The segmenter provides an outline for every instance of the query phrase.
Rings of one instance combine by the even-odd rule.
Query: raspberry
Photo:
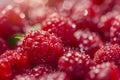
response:
[[[61,38],[63,42],[64,45],[67,46],[74,46],[76,41],[75,40],[74,36],[73,35],[76,29],[76,25],[71,22],[69,22],[71,21],[63,17],[56,13],[55,13],[53,14],[44,21],[42,28],[43,30],[48,31],[51,33],[53,33],[57,34],[57,36]]]
[[[31,76],[33,76],[37,78],[43,75],[48,73],[53,72],[52,67],[43,65],[39,65],[30,70],[26,71],[26,75],[27,74]]]
[[[0,27],[1,25],[0,30],[0,36],[4,38],[7,38],[12,35],[16,33],[23,32],[23,30],[22,30],[25,23],[25,15],[18,9],[20,8],[13,8],[14,6],[9,5],[7,6],[1,10],[0,11],[0,16],[1,14],[0,19]]]
[[[110,40],[112,44],[116,44],[114,43],[120,44],[120,32],[119,34],[120,30],[120,20],[118,19],[120,16],[116,16],[110,29]]]
[[[18,73],[22,72],[26,69],[29,68],[29,62],[27,56],[23,54],[23,53],[16,50],[8,50],[10,51],[6,51],[5,53],[0,56],[1,59],[6,59],[9,63],[13,71],[13,72]]]
[[[98,35],[93,32],[92,33],[87,30],[79,30],[74,33],[74,34],[77,40],[77,42],[79,49],[83,49],[84,50],[86,54],[90,55],[91,58],[93,58],[95,52],[102,46],[103,46],[103,42]]]
[[[28,80],[30,79],[30,80],[35,79],[35,80],[45,74],[47,74],[53,72],[52,67],[45,65],[38,65],[34,67],[34,68],[26,70],[23,74],[15,75],[13,79],[14,80],[26,79],[25,80],[28,78]],[[33,79],[31,79],[31,78],[32,78]]]
[[[70,80],[68,76],[63,72],[54,72],[56,73],[52,73],[44,75],[43,76],[38,79],[40,80]]]
[[[105,14],[107,15],[102,15],[98,24],[98,28],[103,40],[106,41],[110,41],[110,29],[112,25],[115,18],[115,15],[117,15],[117,13],[113,12],[109,13]]]
[[[120,66],[120,62],[119,64],[120,58],[120,49],[119,45],[115,44],[116,45],[109,44],[107,45],[102,47],[95,53],[94,60],[97,64],[107,62],[113,62],[117,65],[118,65],[119,68]]]
[[[91,0],[76,0],[76,3],[73,5],[72,10],[70,17],[71,20],[76,24],[77,28],[78,29],[82,29],[80,28],[86,29],[86,28],[91,30],[92,31],[97,32],[98,30],[96,26],[97,26],[98,19],[100,15],[100,14],[99,10],[92,6],[91,2],[89,1]]]
[[[111,63],[102,63],[104,64],[100,64],[95,67],[91,70],[89,72],[86,77],[86,80],[119,80],[119,76],[120,76],[118,67],[115,65]]]
[[[90,69],[93,65],[93,64],[89,56],[78,52],[73,51],[69,51],[59,59],[59,61],[58,65],[59,69],[67,73],[71,78],[71,79],[76,80],[76,79],[80,79],[84,78],[86,74]]]
[[[0,39],[0,54],[2,54],[7,50],[9,50],[9,47],[6,41],[1,38]]]
[[[12,75],[12,70],[10,65],[9,62],[8,63],[6,59],[0,59],[0,80],[9,80]]]
[[[56,65],[58,61],[59,57],[63,55],[62,50],[63,48],[62,41],[53,34],[47,33],[49,32],[42,31],[36,30],[38,31],[32,31],[26,35],[24,40],[22,44],[24,50],[28,56],[28,57],[33,65],[36,64],[44,63],[45,62],[52,65]]]

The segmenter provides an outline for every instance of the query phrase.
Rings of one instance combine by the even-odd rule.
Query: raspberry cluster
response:
[[[5,5],[0,4],[0,80],[120,80],[120,4],[119,0],[20,0],[12,0],[11,4],[3,4]]]

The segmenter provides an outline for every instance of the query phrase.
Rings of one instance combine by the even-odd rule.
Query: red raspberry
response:
[[[0,54],[2,54],[7,50],[9,50],[9,47],[6,41],[1,38],[0,39]]]
[[[92,6],[91,2],[89,1],[91,0],[76,0],[76,3],[73,5],[72,10],[70,17],[71,20],[76,24],[78,29],[84,28],[83,29],[89,28],[87,29],[91,29],[89,30],[93,31],[97,32],[98,30],[96,26],[97,26],[97,24],[100,14],[99,10]]]
[[[80,79],[84,78],[86,74],[90,69],[93,65],[93,64],[89,56],[78,52],[69,51],[59,59],[59,61],[58,65],[59,69],[67,73],[71,78],[71,79],[76,80],[76,79]]]
[[[25,23],[25,15],[18,9],[20,8],[13,8],[13,6],[9,5],[7,6],[0,11],[0,27],[1,25],[0,30],[0,36],[4,38],[8,38],[10,36],[16,33],[23,32],[23,30],[22,30]]]
[[[7,51],[3,54],[0,56],[1,59],[6,59],[9,63],[13,71],[13,72],[17,73],[25,71],[25,69],[29,68],[29,62],[27,56],[21,52],[20,52],[16,50],[11,50]]]
[[[112,26],[111,24],[110,33],[110,40],[112,44],[116,44],[114,43],[120,44],[120,19],[119,18],[120,16],[116,16],[114,20]]]
[[[95,53],[94,60],[97,64],[105,62],[113,62],[120,67],[120,62],[119,64],[120,58],[120,49],[119,45],[115,44],[115,45],[110,44],[102,47]]]
[[[99,65],[98,65],[91,70],[87,75],[85,80],[119,80],[119,76],[120,76],[118,67],[115,65],[111,63],[104,63]]]
[[[17,75],[12,79],[14,80],[18,80],[22,79],[22,78],[26,80],[28,78],[29,79],[30,78],[35,79],[35,80],[45,74],[47,74],[53,72],[52,67],[44,65],[37,65],[39,66],[35,66],[34,68],[26,70],[26,72],[22,74]],[[30,79],[30,80],[31,80],[32,79]]]
[[[52,73],[44,75],[43,76],[38,79],[40,80],[70,80],[68,76],[63,72],[54,72],[56,73]]]
[[[84,50],[86,54],[90,55],[91,58],[93,58],[95,52],[102,46],[103,46],[103,42],[98,35],[93,32],[92,33],[87,30],[79,30],[74,33],[74,34],[77,40],[77,42],[79,49],[83,49]]]
[[[0,62],[0,80],[9,80],[12,75],[12,71],[11,67],[9,63],[6,59],[2,59],[1,57]]]
[[[116,15],[118,14],[116,12],[113,12],[109,13],[105,14],[107,15],[102,15],[98,24],[98,28],[103,40],[106,41],[110,41],[110,29],[112,25],[115,18],[115,14]]]
[[[48,73],[53,72],[53,71],[52,67],[43,65],[39,65],[30,70],[26,71],[26,74],[32,76],[36,77],[37,78],[43,75]]]
[[[22,45],[24,50],[28,56],[28,57],[30,60],[32,64],[38,64],[46,62],[51,64],[52,62],[52,65],[56,65],[58,61],[59,57],[63,55],[62,50],[63,48],[62,41],[53,34],[47,33],[49,32],[42,31],[36,30],[38,31],[32,31],[26,35]]]
[[[110,14],[108,14],[101,16],[100,21],[98,24],[99,31],[104,41],[109,41],[110,39],[110,29],[111,25],[113,22],[114,17],[109,17],[111,16],[111,12]]]
[[[76,29],[76,25],[71,22],[69,21],[71,20],[68,20],[65,18],[55,13],[53,14],[44,21],[42,28],[43,30],[48,31],[51,33],[53,33],[57,34],[57,36],[61,38],[65,46],[67,45],[68,46],[72,46],[70,45],[74,46],[76,41],[75,40],[74,36],[73,35]]]

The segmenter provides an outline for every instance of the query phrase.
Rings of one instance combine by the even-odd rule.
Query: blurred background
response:
[[[8,3],[10,3],[11,0],[0,0],[0,5]]]

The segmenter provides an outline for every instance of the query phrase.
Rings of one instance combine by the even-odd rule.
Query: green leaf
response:
[[[8,38],[8,42],[12,49],[13,48],[16,46],[16,45],[18,41],[23,41],[24,37],[24,35],[20,33],[16,33],[18,34],[15,34]]]
[[[39,24],[35,24],[31,29],[32,31],[39,30],[41,25]]]

